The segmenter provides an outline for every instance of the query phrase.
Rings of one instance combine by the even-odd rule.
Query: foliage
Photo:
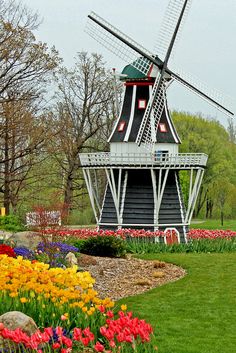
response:
[[[18,217],[14,215],[7,215],[5,216],[0,216],[0,229],[4,229],[3,230],[16,232],[25,230],[25,228],[24,226]]]
[[[74,246],[79,249],[81,249],[81,248],[83,244],[86,240],[85,239],[81,239],[73,237],[67,237],[67,241],[66,239],[67,244],[70,244]]]
[[[185,153],[206,153],[208,156],[207,168],[205,172],[202,184],[196,206],[195,211],[195,216],[204,215],[208,218],[217,217],[234,217],[236,214],[236,210],[234,206],[234,202],[236,190],[236,177],[235,179],[236,162],[234,157],[236,152],[236,146],[226,129],[217,121],[203,118],[201,115],[194,116],[187,113],[174,111],[172,114],[175,125],[182,141],[180,148],[180,152]],[[186,177],[186,172],[181,172],[181,180],[183,187],[184,197],[185,203],[188,199],[189,181]]]
[[[215,253],[232,252],[236,252],[236,237],[230,239],[222,238],[212,239],[206,238],[191,240],[187,243],[184,243],[167,245],[163,243],[156,243],[152,242],[148,239],[132,239],[127,241],[127,251],[132,253],[139,254],[147,254],[154,253],[152,254],[161,253]]]
[[[89,207],[84,210],[80,212],[76,211],[77,215],[78,222],[73,224],[85,225],[89,225],[96,224],[96,221],[94,217],[94,214],[91,208]]]
[[[120,257],[125,255],[126,251],[126,247],[124,241],[121,239],[117,237],[111,236],[107,237],[103,236],[95,236],[97,237],[92,237],[86,240],[81,244],[80,251],[83,253],[96,256],[97,256]]]

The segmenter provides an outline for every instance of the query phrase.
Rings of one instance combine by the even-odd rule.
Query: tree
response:
[[[110,131],[114,116],[114,95],[112,78],[106,71],[101,56],[97,54],[93,54],[89,55],[84,52],[79,53],[74,67],[70,71],[65,68],[62,68],[56,78],[58,90],[53,111],[53,122],[55,131],[59,127],[58,133],[55,139],[51,143],[50,149],[63,173],[64,201],[65,205],[71,209],[73,204],[73,198],[84,192],[84,184],[80,169],[79,152],[102,150],[106,144],[107,131]]]
[[[0,192],[4,193],[4,205],[8,214],[11,205],[16,208],[19,192],[25,184],[28,177],[30,169],[35,161],[35,157],[42,145],[46,137],[44,120],[40,108],[40,104],[43,98],[46,84],[60,61],[58,54],[53,47],[50,51],[45,43],[37,42],[31,30],[38,26],[38,19],[37,14],[33,14],[20,4],[13,1],[7,3],[2,1],[0,5],[0,117],[0,153],[1,159],[0,164],[1,178]]]
[[[27,100],[29,96],[38,98],[40,92],[44,88],[48,78],[48,74],[56,67],[59,61],[58,54],[54,47],[50,51],[46,44],[41,42],[37,42],[33,34],[32,29],[38,26],[38,19],[37,14],[33,14],[25,7],[10,0],[7,7],[6,2],[0,2],[0,57],[1,61],[0,70],[0,102],[15,100]]]
[[[232,118],[229,118],[228,121],[228,125],[227,129],[229,136],[230,140],[232,143],[236,143],[236,128]]]
[[[205,173],[195,209],[195,216],[198,216],[205,206],[206,208],[206,216],[211,217],[213,213],[213,207],[219,207],[218,197],[219,189],[216,190],[215,185],[224,180],[225,184],[231,184],[236,185],[235,171],[236,169],[236,163],[235,159],[236,147],[230,140],[229,135],[223,126],[218,122],[213,120],[205,119],[200,116],[192,116],[186,113],[180,112],[173,112],[173,116],[176,127],[182,141],[182,145],[180,147],[180,152],[201,153],[206,153],[208,157],[207,167]]]
[[[232,185],[229,181],[221,179],[222,180],[217,181],[214,186],[215,186],[216,196],[216,201],[219,207],[220,213],[221,224],[223,227],[224,221],[224,215],[225,217],[226,207],[227,203],[230,203],[232,193],[235,194],[235,186]]]
[[[8,102],[2,103],[3,109],[2,117],[3,119],[2,125],[4,134],[1,138],[2,144],[0,147],[1,154],[3,157],[4,163],[2,163],[2,172],[0,175],[0,190],[4,195],[4,206],[8,215],[11,206],[15,212],[18,203],[21,191],[23,190],[33,183],[35,183],[35,176],[32,172],[32,169],[35,164],[39,164],[45,157],[42,150],[49,133],[45,126],[47,126],[44,115],[36,117],[33,109],[28,106],[27,102],[20,101],[14,102]]]

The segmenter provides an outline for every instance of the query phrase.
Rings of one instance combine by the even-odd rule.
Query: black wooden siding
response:
[[[128,170],[128,175],[123,214],[123,224],[135,224],[129,228],[139,229],[154,230],[154,201],[152,184],[150,170]],[[159,214],[159,223],[168,224],[170,228],[174,223],[182,223],[181,206],[183,206],[182,193],[179,184],[180,195],[180,200],[176,183],[175,172],[177,176],[177,182],[179,183],[178,175],[178,171],[170,170],[167,179]],[[108,184],[106,191],[100,223],[104,223],[107,225],[101,225],[100,229],[114,229],[118,227],[108,225],[117,222],[117,218],[115,208],[110,189]],[[182,226],[176,226],[180,234],[181,241],[184,242],[184,231]],[[121,196],[124,185],[124,177],[125,171],[122,171],[122,175]],[[115,175],[116,183],[118,178],[118,171],[116,171]],[[153,224],[153,226],[142,226],[145,224]],[[183,207],[182,211],[185,216],[185,210]],[[158,184],[158,170],[157,173],[157,186]],[[166,225],[163,230],[168,227]],[[125,228],[128,227],[124,225]]]

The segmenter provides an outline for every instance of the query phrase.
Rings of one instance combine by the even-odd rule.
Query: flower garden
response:
[[[70,230],[66,229],[47,229],[42,236],[42,240],[35,249],[29,249],[9,243],[0,244],[0,315],[12,311],[22,312],[34,320],[37,326],[36,330],[30,335],[19,328],[11,330],[0,321],[0,352],[56,352],[60,353],[79,352],[89,353],[96,352],[110,353],[115,352],[125,353],[132,352],[155,352],[157,348],[153,339],[153,329],[149,323],[133,315],[124,304],[120,306],[108,298],[101,299],[98,294],[93,288],[94,281],[89,272],[83,272],[76,266],[69,267],[65,257],[69,253],[79,256],[79,245],[91,239],[117,239],[126,246],[126,251],[138,252],[137,243],[142,244],[142,249],[151,252],[155,252],[155,247],[160,250],[160,244],[149,241],[155,238],[164,236],[162,232],[152,232],[140,230],[99,231],[91,229]],[[194,244],[201,244],[202,251],[215,248],[212,244],[221,242],[220,249],[226,249],[230,245],[230,250],[236,250],[236,232],[225,231],[191,230],[189,234],[189,244],[162,245],[171,252],[178,248],[183,249],[198,249]],[[51,240],[45,240],[48,235]]]

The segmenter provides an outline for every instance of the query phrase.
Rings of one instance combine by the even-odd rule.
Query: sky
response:
[[[119,73],[127,63],[123,62],[105,48],[101,46],[84,32],[88,13],[94,11],[113,25],[153,52],[154,44],[157,39],[162,20],[169,0],[54,0],[21,0],[24,4],[34,11],[37,11],[43,22],[35,34],[37,39],[47,43],[50,47],[55,46],[64,61],[64,65],[69,68],[74,65],[76,53],[83,51],[90,53],[94,52],[102,54],[108,69],[116,68]],[[236,46],[235,42],[236,28],[236,0],[193,0],[169,69],[176,67],[183,71],[188,73],[211,88],[216,89],[223,94],[227,101],[229,96],[230,103],[229,107],[236,113],[236,90],[235,86],[236,72]],[[168,90],[168,102],[170,108],[193,113],[201,113],[203,116],[219,120],[223,125],[227,126],[227,118],[221,112],[178,84],[174,82]]]

